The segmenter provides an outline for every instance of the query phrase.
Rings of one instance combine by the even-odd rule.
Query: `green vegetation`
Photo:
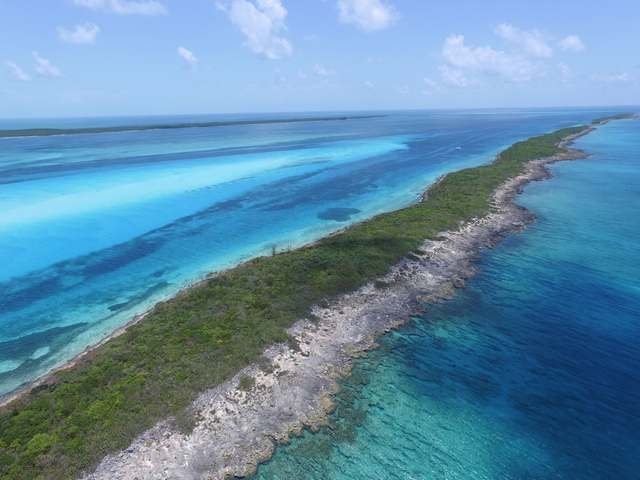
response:
[[[250,261],[209,280],[172,300],[158,304],[146,318],[100,348],[75,368],[60,373],[46,385],[37,388],[0,414],[0,477],[7,479],[52,479],[71,478],[95,465],[105,454],[127,447],[136,435],[170,415],[181,415],[197,394],[230,378],[241,368],[258,359],[265,346],[288,340],[285,329],[297,319],[308,314],[311,306],[353,289],[385,273],[390,266],[415,249],[427,238],[435,238],[440,231],[457,227],[460,222],[485,214],[490,210],[490,194],[507,179],[519,173],[527,160],[556,154],[562,150],[556,145],[566,136],[584,131],[586,126],[565,129],[517,143],[505,151],[491,164],[449,174],[430,189],[426,201],[358,224],[313,246]],[[250,388],[251,380],[242,378],[239,387]]]
[[[46,136],[60,135],[83,134],[109,133],[131,131],[140,131],[158,129],[164,130],[169,129],[194,128],[248,125],[273,124],[284,123],[313,122],[340,120],[347,120],[369,118],[373,118],[381,115],[360,115],[356,116],[307,117],[265,119],[257,119],[201,122],[192,122],[165,124],[131,125],[119,126],[67,128],[62,129],[56,128],[37,128],[13,130],[0,130],[0,138],[7,137]]]
[[[248,392],[249,391],[255,386],[255,380],[253,377],[246,375],[242,375],[239,380],[238,388],[241,390]]]
[[[601,125],[610,121],[617,120],[626,119],[630,119],[635,117],[635,114],[631,113],[622,113],[618,114],[604,117],[598,118],[592,121],[593,126],[594,125]]]

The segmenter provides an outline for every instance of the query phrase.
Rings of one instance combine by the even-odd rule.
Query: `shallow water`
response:
[[[330,429],[304,436],[279,449],[273,459],[259,469],[258,479],[507,479],[636,480],[640,469],[640,215],[640,121],[620,121],[609,124],[577,142],[577,146],[594,154],[586,160],[553,165],[554,179],[528,186],[519,200],[540,217],[526,232],[512,236],[481,258],[481,273],[454,300],[431,307],[426,314],[381,341],[382,347],[356,363],[353,376],[345,382]]]
[[[429,183],[445,172],[489,161],[496,152],[518,139],[589,120],[608,111],[562,110],[390,113],[380,117],[335,121],[276,124],[0,139],[0,306],[0,394],[6,393],[66,360],[167,296],[211,271],[222,269],[249,257],[308,242],[348,224],[411,203]],[[0,128],[100,126],[214,120],[217,118],[159,118],[0,122]]]

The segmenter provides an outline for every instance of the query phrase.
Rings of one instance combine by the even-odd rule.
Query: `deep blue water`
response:
[[[311,122],[0,139],[0,375],[0,395],[60,364],[163,298],[206,274],[259,254],[307,242],[351,223],[413,202],[423,189],[442,173],[490,161],[496,152],[515,141],[607,114],[608,110],[571,109],[388,113],[381,117],[341,121]],[[0,121],[0,128],[99,126],[237,119],[233,117],[201,117]]]
[[[294,440],[290,446],[279,448],[273,460],[259,469],[259,479],[402,479],[493,480],[498,479],[637,480],[640,476],[640,217],[640,121],[620,121],[609,124],[577,142],[578,146],[594,154],[590,159],[553,165],[554,179],[530,185],[519,201],[538,214],[538,221],[525,232],[510,237],[494,250],[485,253],[480,263],[481,273],[453,300],[429,308],[424,315],[382,340],[382,347],[357,363],[352,377],[345,382],[330,429]]]

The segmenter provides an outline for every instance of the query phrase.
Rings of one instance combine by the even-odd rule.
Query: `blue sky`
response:
[[[445,108],[600,105],[640,104],[640,2],[634,0],[587,1],[569,0],[491,0],[157,0],[0,0],[0,100],[2,107],[0,117],[83,116],[147,114]]]

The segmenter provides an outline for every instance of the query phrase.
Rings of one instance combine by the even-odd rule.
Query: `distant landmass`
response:
[[[357,119],[366,119],[379,117],[383,115],[354,115],[350,116],[299,117],[284,118],[231,120],[225,121],[193,122],[138,125],[109,126],[99,127],[65,128],[38,128],[20,129],[0,130],[0,138],[34,136],[47,136],[81,134],[110,133],[132,131],[138,131],[162,129],[201,128],[246,125],[274,124],[285,123],[310,122],[333,121],[343,121]]]

